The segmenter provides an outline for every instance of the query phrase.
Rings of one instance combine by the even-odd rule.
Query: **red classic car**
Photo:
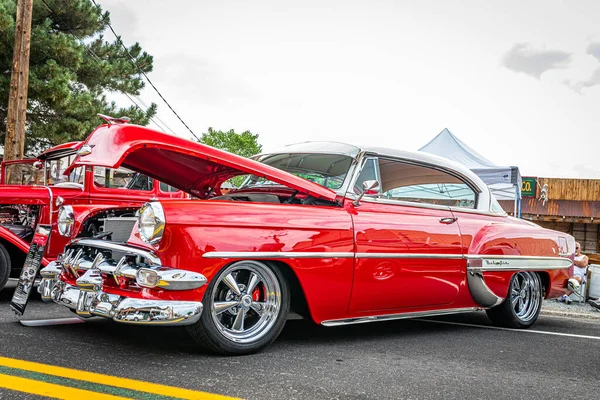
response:
[[[95,239],[73,239],[60,260],[43,269],[42,298],[74,309],[80,316],[100,316],[131,324],[185,325],[193,338],[206,349],[227,354],[242,354],[258,351],[276,338],[283,328],[290,309],[325,326],[331,326],[485,310],[496,324],[526,329],[537,319],[543,298],[563,295],[574,248],[574,238],[506,215],[483,182],[473,172],[436,156],[378,148],[362,148],[340,143],[305,143],[286,147],[281,151],[246,159],[207,146],[132,125],[100,127],[86,142],[92,153],[77,158],[71,168],[101,165],[110,168],[124,167],[161,180],[197,198],[184,200],[151,201],[141,208],[127,244]],[[247,175],[242,186],[224,195],[219,191],[224,181],[239,175]]]
[[[65,171],[82,147],[83,142],[74,142],[60,145],[47,150],[34,159],[2,162],[2,179],[0,187],[0,291],[5,286],[10,277],[16,278],[28,253],[36,224],[52,224],[54,232],[49,240],[42,266],[55,259],[69,241],[69,237],[61,236],[58,230],[69,231],[72,217],[75,212],[88,217],[82,234],[92,236],[101,233],[106,224],[110,224],[112,239],[125,241],[128,237],[135,220],[134,215],[136,210],[148,200],[154,198],[178,198],[189,197],[185,193],[134,171],[118,168],[113,169],[100,166],[91,166],[73,168],[66,176]],[[129,220],[129,230],[121,231],[114,230],[111,221],[118,218],[120,227],[123,221]]]

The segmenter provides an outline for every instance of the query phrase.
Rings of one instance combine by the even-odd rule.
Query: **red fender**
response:
[[[30,248],[30,244],[14,234],[10,231],[4,227],[0,226],[0,240],[4,240],[12,244],[18,249],[22,251],[26,254],[28,253]],[[43,257],[42,262],[42,266],[45,266],[51,261]]]

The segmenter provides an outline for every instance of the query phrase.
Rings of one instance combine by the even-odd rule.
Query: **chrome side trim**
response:
[[[563,269],[569,268],[572,264],[571,259],[560,257],[541,257],[519,256],[483,256],[467,255],[468,264],[467,271],[479,271],[483,272],[500,271],[519,271],[523,270],[532,271],[537,271]]]
[[[459,254],[437,254],[415,253],[365,253],[339,252],[208,252],[203,254],[203,258],[252,258],[256,259],[273,258],[363,258],[372,258],[370,259],[389,258],[416,259],[461,259],[464,257]]]
[[[478,311],[482,309],[478,307],[471,307],[467,308],[460,308],[441,310],[422,311],[380,315],[372,316],[368,316],[352,318],[322,321],[321,325],[330,327],[332,326],[336,326],[384,321],[414,318],[436,316],[470,312]]]
[[[416,253],[356,253],[356,258],[364,258],[375,259],[390,258],[413,259],[460,259],[464,258],[462,254],[438,254]]]
[[[205,258],[249,258],[256,259],[277,258],[275,259],[284,258],[313,258],[311,259],[320,258],[354,258],[354,253],[350,252],[205,252],[202,257]]]
[[[501,256],[489,255],[484,256],[474,255],[451,254],[405,253],[363,253],[341,252],[233,252],[205,252],[202,257],[211,259],[218,258],[251,258],[255,259],[278,258],[327,258],[325,259],[338,258],[377,259],[466,259],[472,261],[470,269],[475,269],[487,271],[548,270],[569,268],[571,264],[571,259],[560,257],[512,256]],[[476,264],[479,260],[480,264]]]
[[[150,265],[157,266],[161,266],[160,260],[153,252],[143,249],[127,245],[120,244],[104,240],[88,239],[77,239],[72,241],[71,245],[85,246],[117,251],[125,253],[128,255],[140,256],[145,258],[149,261]]]

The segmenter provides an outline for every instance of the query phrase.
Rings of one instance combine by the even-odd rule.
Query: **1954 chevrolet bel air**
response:
[[[564,291],[573,257],[574,238],[506,215],[486,186],[474,173],[460,166],[431,155],[378,148],[362,148],[340,143],[306,143],[289,146],[278,152],[247,159],[197,143],[132,125],[102,125],[90,136],[70,168],[90,166],[123,167],[162,181],[192,195],[194,199],[150,201],[139,210],[137,221],[127,243],[76,237],[86,221],[78,216],[57,223],[73,226],[60,232],[72,232],[73,240],[59,259],[42,270],[42,298],[68,307],[81,316],[103,316],[122,323],[156,325],[185,325],[192,337],[206,349],[227,354],[243,354],[258,351],[274,340],[282,330],[290,309],[325,326],[329,326],[485,310],[495,324],[526,329],[537,319],[543,297],[559,297]],[[247,175],[240,188],[223,195],[220,190],[221,183],[238,175]]]

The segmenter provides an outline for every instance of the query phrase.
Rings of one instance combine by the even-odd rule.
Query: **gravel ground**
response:
[[[572,302],[571,304],[567,304],[559,302],[555,299],[549,299],[543,301],[541,313],[570,316],[582,318],[600,318],[600,311],[594,308],[587,303]]]

